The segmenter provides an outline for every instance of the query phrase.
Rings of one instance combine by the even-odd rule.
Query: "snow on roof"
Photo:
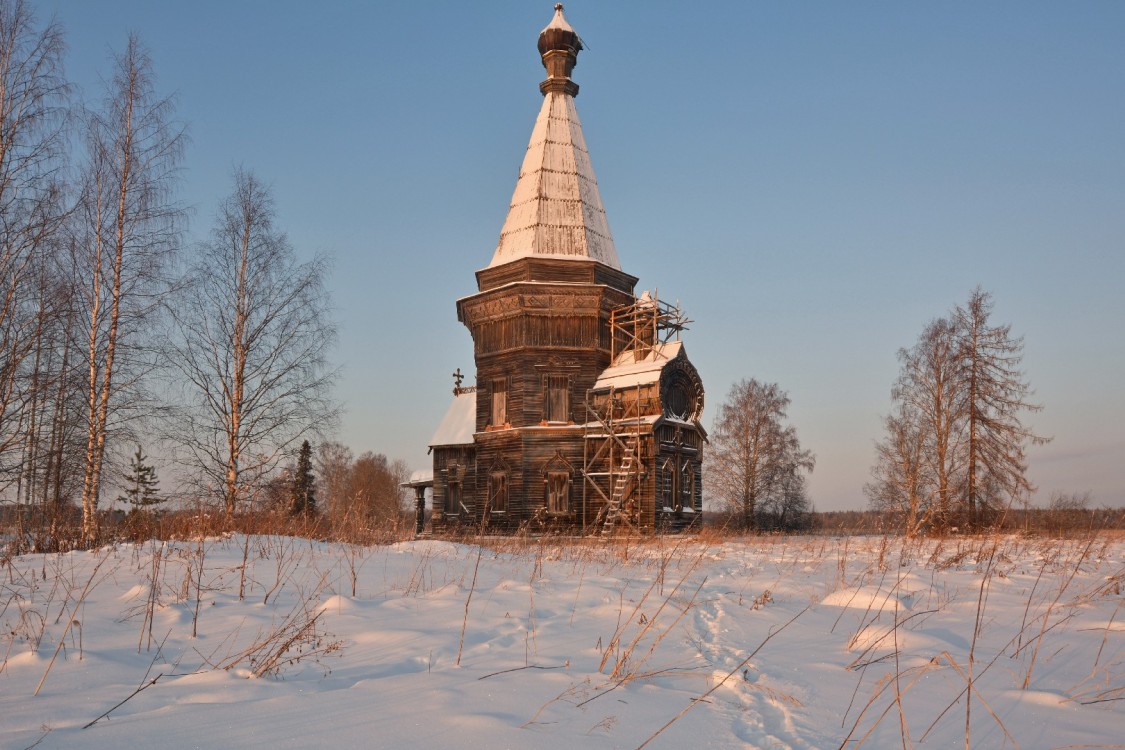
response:
[[[476,413],[476,391],[456,393],[453,401],[430,441],[429,447],[464,445],[473,445],[473,435],[475,431]]]
[[[619,423],[625,425],[654,425],[658,422],[678,421],[684,424],[690,424],[677,420],[673,420],[662,414],[651,414],[619,420]],[[587,438],[599,438],[606,437],[604,430],[604,423],[599,421],[595,421],[580,425],[585,429]]]
[[[408,481],[399,485],[405,487],[433,486],[433,472],[432,468],[416,470],[412,472]]]
[[[574,32],[574,30],[567,21],[563,13],[563,8],[561,3],[555,5],[555,14],[550,23],[542,30],[544,32],[550,29],[560,29],[566,31]]]
[[[595,390],[612,387],[619,388],[650,384],[658,382],[662,370],[669,362],[684,353],[682,341],[673,341],[655,346],[643,359],[635,360],[635,351],[631,350],[618,354],[611,366],[602,372],[594,386]]]
[[[620,271],[620,265],[573,98],[564,92],[548,92],[535,124],[496,250],[489,267],[494,267],[525,257],[538,256],[599,261]]]

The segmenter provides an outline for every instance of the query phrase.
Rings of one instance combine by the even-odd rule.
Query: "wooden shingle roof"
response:
[[[568,66],[555,62],[548,66],[549,77],[542,86],[544,101],[535,123],[506,218],[490,268],[526,257],[544,257],[598,261],[617,270],[621,269],[573,97],[577,89],[570,80]],[[565,46],[572,65],[581,44],[557,6],[555,19],[544,31],[540,43],[550,33],[574,36]],[[548,49],[544,54],[545,66],[551,56],[565,54],[560,49]]]

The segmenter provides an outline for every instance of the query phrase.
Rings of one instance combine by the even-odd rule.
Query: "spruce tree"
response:
[[[291,515],[303,515],[310,516],[316,514],[315,481],[312,472],[312,450],[309,442],[304,440],[301,447],[293,480],[291,502]]]
[[[139,444],[130,465],[130,472],[126,477],[125,495],[118,496],[117,501],[133,506],[131,512],[136,512],[164,502],[166,498],[160,497],[158,489],[159,481],[154,467],[145,463],[147,459]]]

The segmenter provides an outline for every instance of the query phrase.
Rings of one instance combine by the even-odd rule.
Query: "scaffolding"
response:
[[[641,523],[642,491],[650,470],[651,455],[646,455],[646,436],[651,434],[652,416],[658,413],[659,399],[653,391],[656,383],[637,383],[622,387],[597,388],[587,391],[583,473],[583,508],[600,507],[592,522],[585,524],[588,530],[607,536],[638,531]],[[645,292],[631,303],[613,309],[610,313],[611,365],[620,364],[619,355],[632,353],[632,362],[638,362],[649,356],[663,356],[662,345],[678,338],[691,322],[678,306],[661,302],[656,295]]]
[[[656,293],[645,291],[633,302],[615,308],[610,312],[611,362],[616,362],[619,354],[630,351],[634,352],[634,361],[639,361],[654,351],[660,344],[679,339],[682,332],[693,322],[685,316],[678,303],[674,306],[661,301]]]
[[[640,385],[625,389],[613,389],[600,394],[589,391],[586,398],[587,418],[584,440],[584,508],[596,504],[602,506],[587,529],[610,535],[616,531],[633,529],[639,523],[640,507],[640,490],[647,473],[642,438],[646,422],[641,416]],[[628,398],[626,391],[634,391],[634,398]]]

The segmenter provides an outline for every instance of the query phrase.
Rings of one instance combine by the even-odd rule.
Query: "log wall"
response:
[[[586,443],[586,395],[609,364],[612,350],[610,312],[633,301],[636,278],[594,261],[525,259],[477,272],[480,292],[457,302],[458,317],[473,335],[476,366],[477,404],[475,446],[434,449],[434,530],[449,529],[452,524],[504,533],[522,529],[579,531],[594,524],[606,502],[585,487],[583,477]],[[657,499],[663,490],[658,465],[664,454],[683,462],[687,442],[687,460],[699,463],[703,436],[678,437],[662,428],[654,433],[650,425],[641,447],[647,469],[640,482],[640,508],[637,520],[640,530],[677,530],[689,527],[702,513],[665,513]],[[551,514],[547,508],[547,472],[565,470],[570,476],[570,512]],[[566,379],[566,419],[548,422],[550,390],[552,379]],[[496,472],[507,477],[507,505],[503,510],[490,506],[490,477]],[[462,501],[468,512],[448,508],[450,472],[460,472]],[[643,388],[644,411],[659,414],[661,395],[656,384]],[[493,394],[497,390],[505,391],[503,423],[493,424]],[[701,494],[701,466],[695,465],[696,492]]]

